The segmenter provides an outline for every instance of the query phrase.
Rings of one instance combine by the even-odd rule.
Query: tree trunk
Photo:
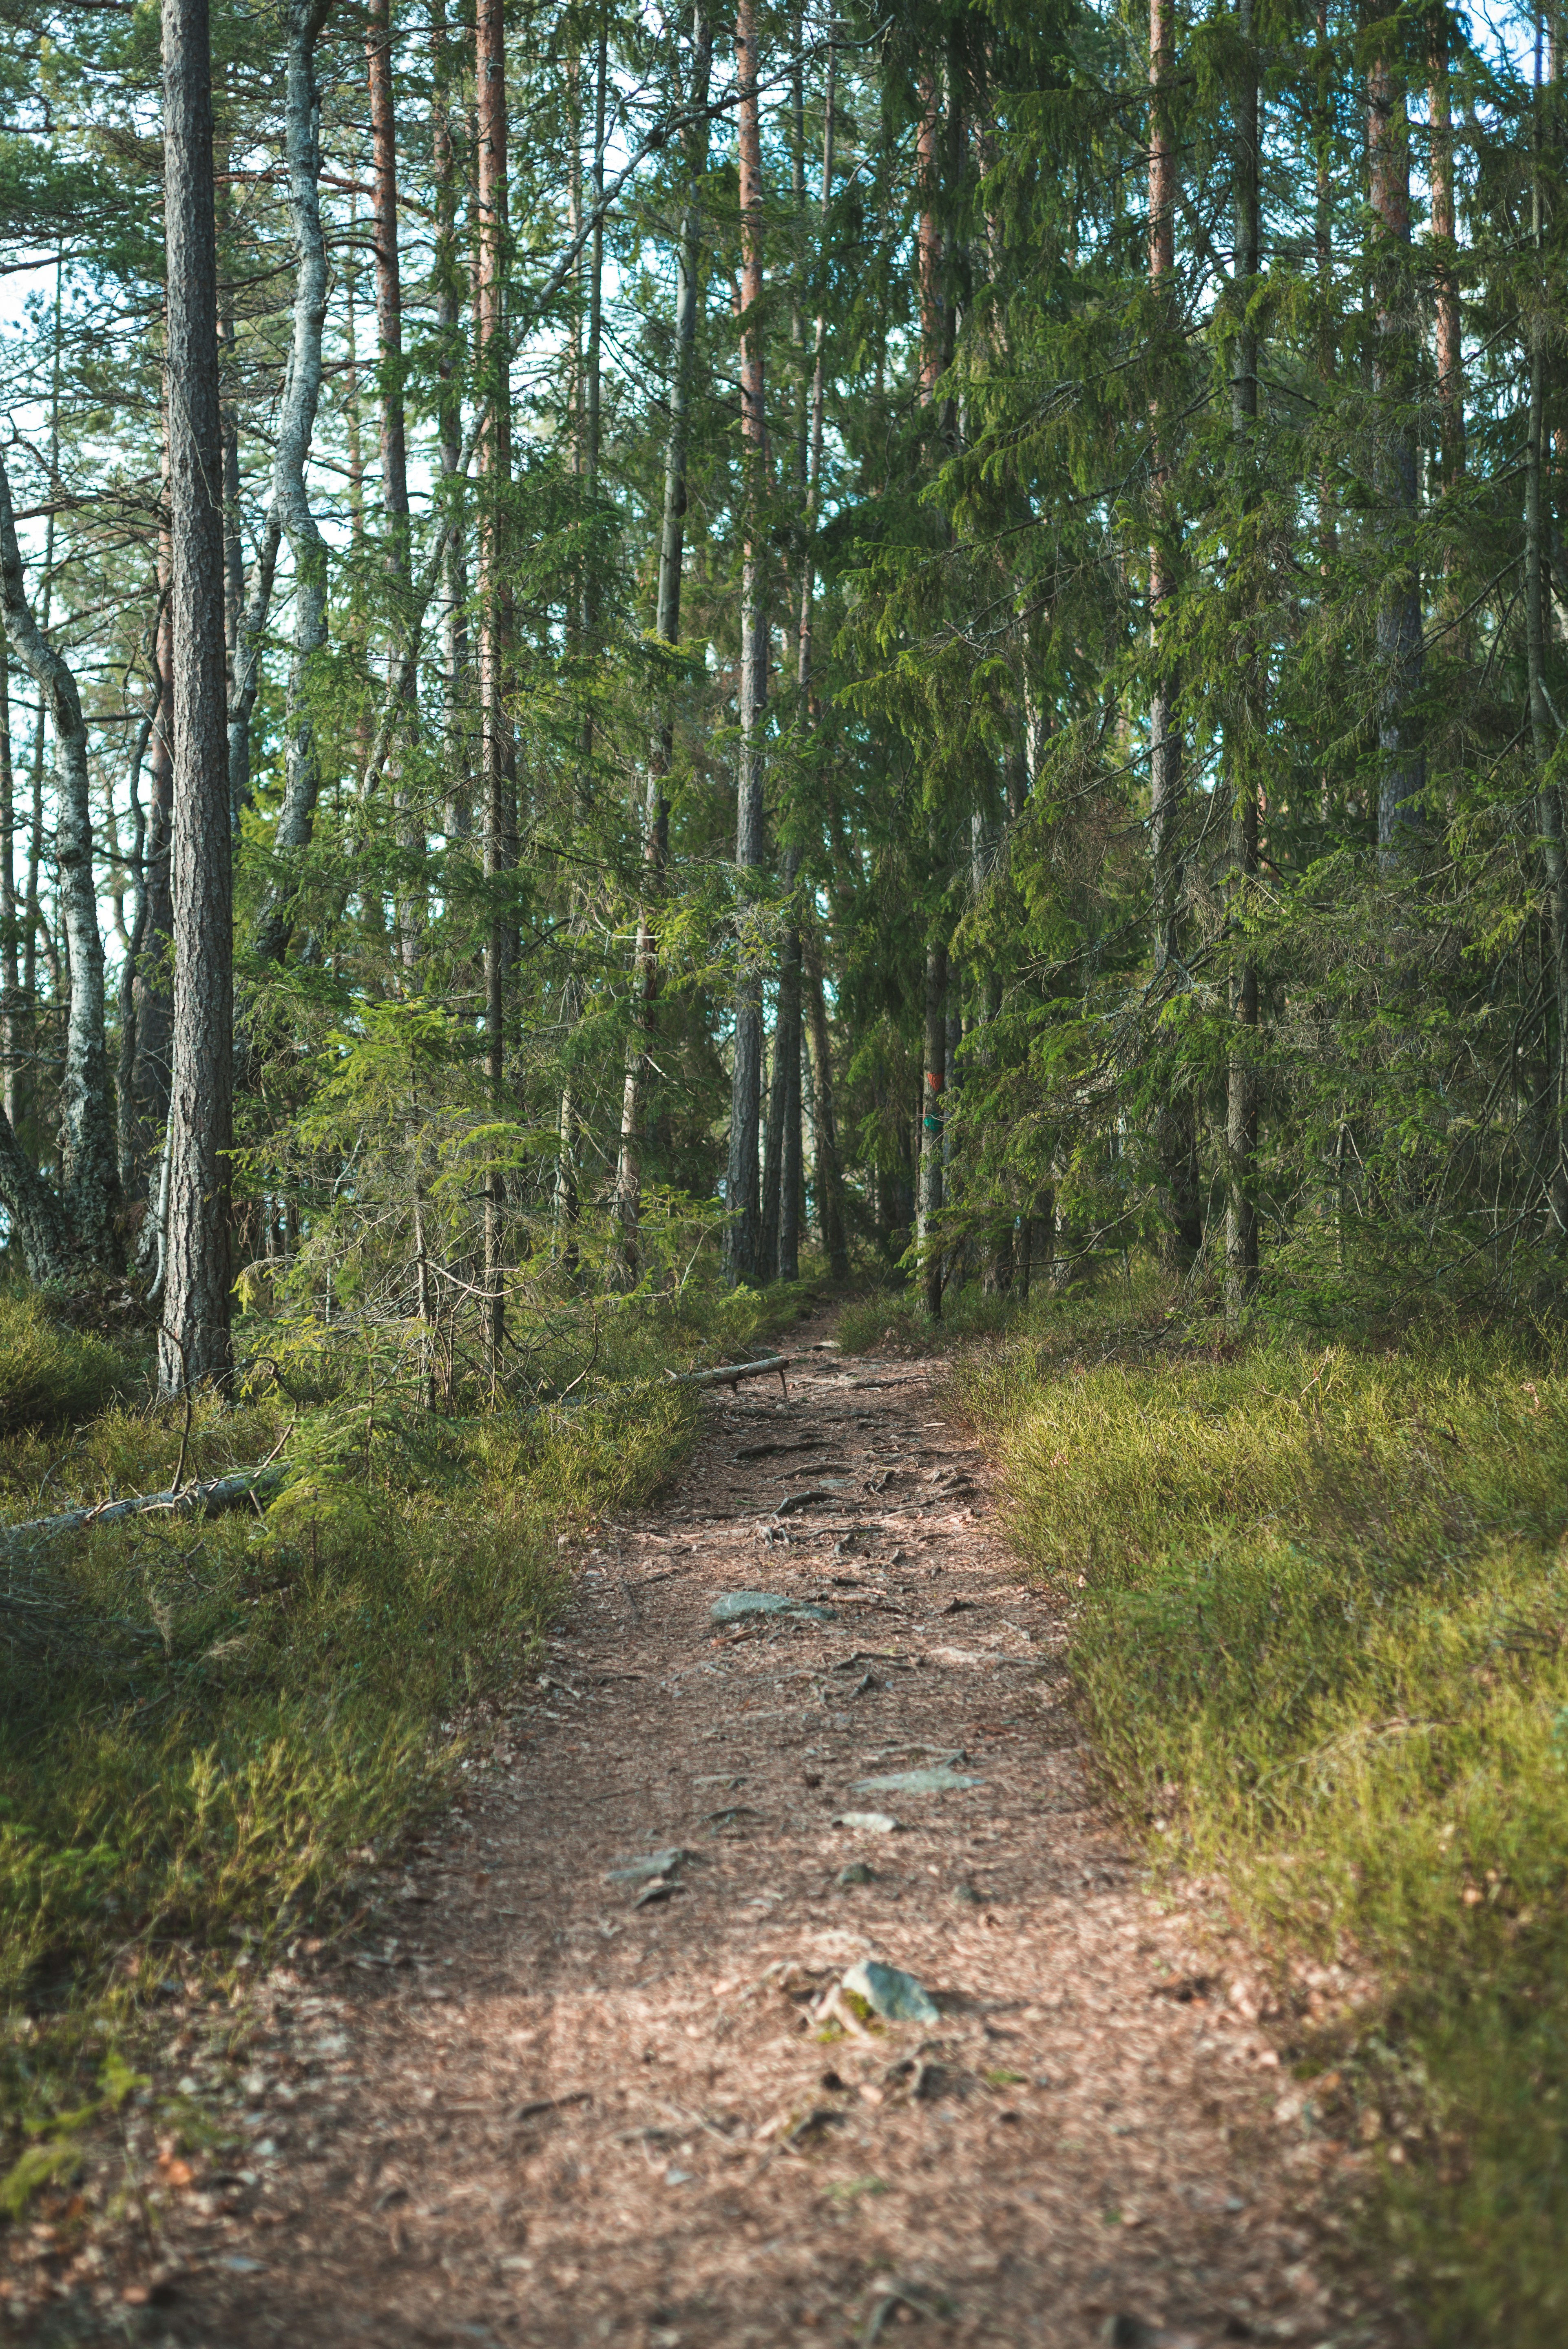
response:
[[[1154,530],[1150,554],[1149,616],[1157,669],[1150,706],[1150,837],[1154,907],[1154,963],[1157,975],[1162,976],[1174,951],[1183,882],[1179,830],[1183,744],[1174,712],[1174,686],[1159,653],[1165,603],[1172,586],[1169,476],[1161,442],[1161,415],[1158,396],[1151,414],[1152,512]],[[1171,125],[1168,86],[1174,73],[1174,0],[1150,0],[1149,212],[1149,276],[1159,316],[1168,324],[1173,304],[1174,216],[1177,185],[1176,145]]]
[[[75,677],[39,627],[27,603],[7,474],[0,462],[0,601],[7,636],[46,703],[57,754],[58,803],[57,832],[57,890],[70,970],[61,1105],[61,1174],[66,1221],[76,1248],[92,1264],[112,1265],[119,1250],[113,1221],[119,1195],[115,1125],[109,1100],[105,1025],[103,945],[98,921],[87,732]]]
[[[944,1205],[944,1091],[946,1073],[947,1025],[946,1021],[947,956],[945,946],[929,945],[926,951],[924,993],[924,1040],[916,1240],[921,1252],[923,1287],[927,1310],[933,1319],[940,1319],[943,1285],[941,1251],[934,1242],[935,1227]]]
[[[920,208],[915,239],[921,328],[920,362],[920,398],[923,408],[931,406],[942,371],[944,330],[940,229],[935,208],[939,184],[940,112],[935,81],[928,76],[921,82],[922,108],[917,134],[917,162]]]
[[[1232,360],[1233,471],[1236,480],[1234,502],[1243,545],[1250,536],[1245,519],[1254,504],[1252,472],[1258,401],[1258,336],[1248,314],[1260,265],[1260,115],[1257,63],[1253,42],[1253,0],[1240,0],[1237,25],[1242,48],[1235,108],[1233,295],[1238,315]],[[1254,1182],[1258,1114],[1255,1051],[1259,991],[1256,960],[1243,952],[1233,976],[1231,1009],[1234,1029],[1227,1066],[1225,1281],[1227,1315],[1238,1322],[1257,1287],[1258,1247]],[[1258,864],[1259,807],[1255,767],[1259,717],[1252,699],[1253,647],[1246,647],[1246,675],[1227,730],[1226,755],[1232,798],[1232,920],[1247,920]]]
[[[1561,790],[1547,771],[1556,738],[1546,683],[1547,615],[1550,586],[1546,556],[1548,293],[1543,264],[1544,205],[1542,181],[1542,35],[1537,18],[1532,135],[1532,242],[1533,274],[1529,288],[1526,326],[1528,385],[1523,586],[1532,745],[1537,771],[1536,801],[1547,889],[1547,916],[1553,963],[1553,1043],[1552,1072],[1552,1110],[1547,1149],[1547,1195],[1554,1243],[1568,1241],[1568,847],[1565,843]]]
[[[320,395],[328,276],[320,212],[319,113],[314,71],[315,46],[329,0],[284,0],[285,64],[285,147],[289,215],[297,255],[292,338],[275,446],[273,501],[294,560],[295,610],[285,718],[285,782],[272,843],[280,868],[257,925],[256,949],[262,960],[282,961],[292,934],[299,855],[311,841],[321,771],[310,706],[314,667],[327,640],[327,546],[311,511],[305,474]]]
[[[506,330],[507,235],[507,113],[503,0],[479,0],[476,22],[478,152],[480,368],[488,406],[480,557],[480,668],[485,799],[484,871],[494,887],[516,866],[518,818],[515,750],[505,698],[512,648],[512,602],[506,554],[506,522],[511,474],[509,347]],[[516,932],[497,906],[492,908],[485,951],[486,1064],[493,1116],[504,1111],[506,989],[516,956]],[[487,1177],[484,1216],[484,1255],[492,1368],[499,1370],[504,1338],[504,1175],[495,1165]]]
[[[731,1118],[727,1172],[727,1268],[732,1283],[761,1275],[758,1143],[762,1050],[762,964],[749,903],[750,877],[764,861],[764,750],[769,643],[764,536],[767,458],[763,323],[764,230],[756,0],[740,0],[735,37],[739,98],[738,142],[742,259],[740,385],[746,508],[739,647],[739,751],[736,837],[738,954]]]
[[[171,1068],[173,1009],[173,883],[172,862],[174,754],[172,611],[171,607],[172,545],[170,512],[171,488],[166,385],[163,467],[163,513],[160,527],[157,578],[160,601],[154,639],[159,700],[151,735],[140,938],[134,984],[135,1048],[131,1081],[134,1118],[142,1135],[160,1135],[168,1114]]]
[[[12,729],[9,696],[9,642],[0,628],[0,1102],[8,1123],[15,1129],[20,1095],[19,1074],[22,1033],[19,954],[20,938],[15,863],[15,811]]]
[[[119,1181],[123,1196],[144,1187],[148,1174],[148,1136],[139,1115],[134,1090],[138,1030],[138,990],[146,943],[148,906],[148,824],[140,792],[140,773],[161,709],[165,678],[155,660],[148,701],[134,740],[128,771],[128,800],[134,827],[135,908],[123,961],[119,992],[120,1034],[116,1088]],[[154,649],[164,600],[160,596],[158,611],[148,634]]]
[[[406,441],[400,267],[398,244],[397,139],[391,57],[391,0],[367,0],[366,43],[372,143],[373,231],[377,337],[379,443],[388,598],[394,616],[393,639],[400,642],[406,628],[411,583],[411,554]],[[405,866],[397,890],[397,951],[405,973],[413,971],[425,923],[427,904],[417,878],[424,862],[425,833],[402,779],[397,785],[397,834]],[[417,680],[410,676],[407,696],[409,735],[418,723]]]
[[[1337,361],[1333,289],[1334,174],[1336,136],[1333,52],[1329,45],[1328,0],[1317,0],[1315,20],[1318,61],[1313,107],[1313,132],[1315,153],[1315,291],[1317,307],[1316,358],[1319,379],[1326,388],[1335,381]],[[1320,461],[1317,488],[1319,570],[1326,576],[1337,554],[1336,501],[1328,462]]]
[[[1450,494],[1462,480],[1465,469],[1464,378],[1454,194],[1453,140],[1446,16],[1433,22],[1429,73],[1430,231],[1433,248],[1436,304],[1436,352],[1439,411],[1439,456],[1441,491]],[[1449,545],[1444,552],[1445,572],[1454,566],[1458,549]]]
[[[1168,601],[1173,591],[1178,522],[1172,508],[1167,453],[1161,445],[1162,403],[1157,394],[1151,416],[1151,538],[1149,571],[1149,617],[1155,671],[1150,710],[1150,823],[1155,975],[1163,980],[1176,961],[1185,881],[1182,833],[1183,747],[1172,661],[1160,652]],[[1175,0],[1150,0],[1150,64],[1149,282],[1166,331],[1175,331],[1174,221],[1178,185],[1177,145],[1171,119],[1170,88],[1175,74]],[[1197,1172],[1195,1112],[1189,1096],[1170,1099],[1157,1118],[1154,1138],[1171,1229],[1171,1252],[1179,1266],[1192,1262],[1202,1241]]]
[[[799,1226],[797,1204],[801,1158],[799,1068],[802,1040],[801,938],[798,921],[791,921],[783,937],[778,992],[773,1061],[768,1112],[758,1269],[763,1279],[798,1278]],[[787,886],[792,888],[802,863],[799,848],[785,851],[782,874]]]
[[[677,255],[675,336],[656,592],[655,635],[672,650],[679,641],[688,444],[696,340],[700,308],[702,220],[698,188],[707,167],[709,139],[707,109],[711,73],[712,32],[705,0],[695,0],[689,110],[695,119],[686,136],[686,184]],[[633,982],[633,1036],[627,1052],[616,1182],[616,1211],[620,1226],[620,1279],[632,1288],[639,1276],[642,1134],[661,975],[655,907],[667,858],[669,805],[665,788],[674,758],[674,710],[667,698],[650,752],[644,818],[645,890],[639,909]]]
[[[162,0],[170,448],[172,529],[175,976],[164,1294],[159,1383],[165,1395],[231,1376],[229,1244],[232,1081],[232,868],[225,735],[224,562],[222,471],[209,0]]]
[[[1389,872],[1408,861],[1420,844],[1424,827],[1419,801],[1425,783],[1425,763],[1411,705],[1421,690],[1423,657],[1420,582],[1412,542],[1418,504],[1417,451],[1412,417],[1418,328],[1410,270],[1409,147],[1405,85],[1386,58],[1372,62],[1367,75],[1367,146],[1371,211],[1376,224],[1371,259],[1376,293],[1373,385],[1377,403],[1375,481],[1383,513],[1384,581],[1376,616],[1376,650],[1381,676],[1378,700],[1379,764],[1377,831],[1379,863]]]
[[[436,242],[434,294],[440,346],[438,419],[443,495],[456,506],[461,499],[462,419],[458,372],[464,287],[457,230],[457,183],[451,123],[454,102],[450,88],[457,54],[448,32],[444,0],[434,0],[432,17],[432,157],[435,182]],[[441,612],[444,752],[448,781],[446,824],[449,836],[467,839],[472,827],[471,754],[467,704],[469,686],[466,566],[461,530],[451,528],[445,558]]]
[[[236,623],[232,665],[233,688],[230,702],[228,731],[228,766],[231,805],[237,826],[239,812],[252,803],[250,726],[260,685],[262,640],[271,600],[282,533],[281,514],[274,496],[269,505],[250,585]]]
[[[810,1041],[817,1199],[820,1236],[833,1280],[847,1281],[850,1268],[844,1214],[841,1149],[837,1130],[829,1024],[825,1001],[821,949],[814,924],[809,922],[803,934],[803,957],[806,978],[805,994]]]

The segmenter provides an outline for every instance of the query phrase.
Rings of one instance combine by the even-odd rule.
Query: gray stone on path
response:
[[[897,1831],[898,1820],[889,1814],[874,1811],[850,1811],[837,1816],[832,1823],[834,1826],[882,1834],[890,1834]]]
[[[783,1616],[825,1621],[837,1619],[833,1610],[799,1601],[781,1594],[743,1591],[724,1594],[712,1604],[711,1619],[719,1622],[730,1622],[754,1617]]]
[[[981,1785],[986,1783],[981,1778],[955,1772],[946,1765],[869,1776],[853,1783],[853,1792],[897,1792],[912,1794],[934,1794]]]
[[[872,1959],[856,1961],[841,1979],[841,1991],[859,2000],[884,2020],[934,2024],[941,2021],[940,2010],[916,1978]]]
[[[698,1857],[682,1848],[671,1847],[612,1868],[606,1872],[607,1881],[633,1881],[665,1876],[676,1870],[682,1862]]]

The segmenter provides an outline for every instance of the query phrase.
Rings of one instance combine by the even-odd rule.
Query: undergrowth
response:
[[[0,1521],[26,1525],[78,1505],[218,1475],[280,1454],[289,1482],[270,1506],[210,1519],[148,1515],[67,1537],[0,1537],[0,2216],[70,2163],[73,2134],[132,2081],[139,2015],[167,1981],[235,1976],[275,1951],[318,1942],[350,1918],[356,1878],[412,1821],[449,1796],[464,1760],[464,1724],[525,1667],[565,1593],[560,1548],[603,1514],[645,1502],[670,1475],[689,1442],[697,1406],[665,1370],[748,1350],[799,1310],[806,1291],[727,1297],[714,1290],[606,1304],[557,1293],[512,1323],[527,1372],[493,1408],[434,1408],[416,1332],[251,1316],[240,1325],[244,1369],[235,1401],[156,1404],[139,1348],[57,1328],[37,1299],[1,1296],[0,1401]]]
[[[1075,1667],[1101,1756],[1124,1808],[1171,1867],[1219,1876],[1290,1989],[1315,1962],[1351,1993],[1302,2023],[1300,2068],[1320,2109],[1373,2151],[1376,2219],[1392,2270],[1433,2349],[1553,2349],[1568,2333],[1568,1376],[1555,1343],[1537,1333],[1415,1329],[1375,1342],[1306,1345],[1281,1333],[1198,1341],[1152,1278],[1103,1299],[1037,1303],[1023,1328],[962,1358],[962,1397],[1000,1454],[1017,1545],[1072,1604]]]

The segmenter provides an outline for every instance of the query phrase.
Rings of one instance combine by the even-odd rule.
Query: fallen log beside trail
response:
[[[780,1355],[773,1355],[758,1361],[682,1373],[666,1373],[675,1383],[687,1383],[701,1388],[710,1388],[725,1384],[733,1384],[758,1375],[777,1373],[787,1393],[786,1370],[796,1358]]]
[[[278,1492],[289,1472],[282,1463],[150,1495],[123,1497],[41,1518],[0,1527],[0,1543],[12,1543],[24,1537],[43,1539],[77,1533],[140,1515],[157,1512],[215,1516],[253,1499],[259,1503]]]

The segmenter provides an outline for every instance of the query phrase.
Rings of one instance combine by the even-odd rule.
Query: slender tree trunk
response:
[[[506,331],[507,233],[507,110],[503,0],[479,0],[476,25],[478,152],[480,364],[490,410],[485,449],[480,585],[480,681],[483,735],[486,874],[498,897],[517,861],[518,818],[515,750],[506,700],[512,651],[512,602],[506,553],[506,529],[511,468],[508,339]],[[516,932],[497,904],[493,904],[485,952],[486,1065],[494,1116],[502,1115],[504,1104],[506,993],[516,954]],[[497,1165],[487,1177],[484,1226],[485,1277],[492,1365],[498,1371],[504,1340],[504,1176]]]
[[[1232,357],[1233,461],[1243,594],[1253,601],[1255,559],[1250,546],[1249,518],[1254,506],[1253,447],[1258,414],[1258,335],[1248,312],[1260,266],[1260,108],[1256,54],[1253,42],[1253,0],[1239,0],[1237,29],[1242,47],[1234,119],[1234,296],[1239,315]],[[1255,1048],[1259,1005],[1258,970],[1254,957],[1243,952],[1233,972],[1231,1007],[1234,1030],[1227,1067],[1225,1282],[1228,1316],[1238,1322],[1255,1289],[1258,1273],[1258,1234],[1254,1188],[1258,1116]],[[1232,800],[1232,919],[1246,922],[1257,870],[1259,811],[1255,767],[1259,721],[1253,672],[1256,653],[1249,644],[1242,693],[1236,698],[1225,741]]]
[[[237,403],[232,398],[224,401],[222,411],[223,457],[224,611],[225,656],[231,702],[238,689],[237,660],[240,627],[245,602],[245,581],[240,512],[241,479]],[[226,309],[220,320],[220,344],[232,357],[236,340],[233,313]],[[238,831],[239,809],[232,810],[233,828]]]
[[[922,81],[922,109],[917,135],[917,166],[921,191],[916,240],[916,260],[921,325],[920,395],[922,407],[929,407],[934,399],[935,387],[941,376],[944,336],[944,309],[942,278],[942,234],[936,211],[940,172],[940,107],[935,81],[929,76]]]
[[[20,942],[15,856],[15,812],[12,728],[9,695],[10,643],[0,628],[0,1100],[7,1123],[14,1129],[18,1116],[21,1040],[19,946]]]
[[[813,363],[808,422],[805,496],[804,545],[798,632],[798,678],[802,712],[814,724],[812,665],[815,575],[814,537],[820,508],[825,406],[825,311],[820,306],[815,320]],[[827,237],[830,217],[836,130],[837,47],[830,44],[824,98],[824,138],[819,212],[820,237],[819,267],[825,266]]]
[[[151,738],[141,938],[134,986],[136,1046],[131,1081],[136,1123],[144,1134],[160,1134],[169,1112],[173,1025],[173,834],[174,765],[171,482],[166,388],[162,498],[158,558],[159,606],[154,640],[159,694]]]
[[[589,293],[582,450],[583,478],[591,512],[597,498],[601,448],[602,333],[603,261],[603,204],[608,62],[607,6],[602,5],[596,45],[593,146],[592,166],[592,225],[589,232]],[[553,1205],[557,1252],[565,1271],[574,1276],[579,1262],[575,1231],[580,1216],[578,1113],[573,1079],[569,1075],[561,1091],[558,1113],[559,1145]],[[583,568],[580,612],[580,642],[590,664],[597,658],[599,614],[593,560],[591,554]],[[592,800],[594,722],[591,700],[583,715],[579,786],[584,800]],[[583,1012],[583,990],[573,979],[562,992],[563,1029],[569,1038]],[[578,934],[581,915],[580,894],[574,890],[572,934]]]
[[[374,192],[373,227],[378,362],[379,452],[387,540],[386,568],[396,643],[405,635],[411,585],[411,553],[406,439],[396,123],[391,57],[391,0],[367,0],[366,37]],[[425,924],[426,904],[418,878],[424,859],[425,836],[406,781],[397,779],[397,831],[405,865],[397,893],[397,953],[406,974],[413,972]],[[417,682],[411,676],[407,697],[409,734],[418,724]]]
[[[706,110],[711,77],[712,29],[705,0],[695,0],[689,103],[694,120],[685,138],[686,183],[678,247],[675,334],[656,590],[655,635],[672,651],[679,642],[688,447],[696,334],[701,306],[702,220],[698,186],[707,168],[709,137]],[[667,856],[669,804],[665,790],[674,757],[674,704],[665,687],[660,721],[650,750],[643,828],[645,885],[639,914],[633,979],[633,1036],[628,1047],[616,1181],[616,1211],[620,1225],[620,1278],[630,1288],[639,1277],[643,1128],[660,979],[655,908]]]
[[[1172,588],[1169,473],[1161,443],[1161,403],[1157,396],[1151,418],[1154,534],[1150,552],[1150,627],[1158,666],[1150,705],[1150,834],[1155,918],[1154,959],[1157,973],[1162,975],[1175,948],[1182,879],[1179,834],[1182,747],[1168,664],[1158,660],[1165,602]],[[1169,85],[1174,73],[1174,0],[1150,0],[1150,212],[1149,269],[1150,287],[1168,320],[1173,298],[1174,220],[1177,183],[1176,150],[1170,119]]]
[[[1378,858],[1385,870],[1395,870],[1418,849],[1424,829],[1419,800],[1425,785],[1425,762],[1411,704],[1421,689],[1423,659],[1420,581],[1412,542],[1418,502],[1417,453],[1413,416],[1416,329],[1410,268],[1409,147],[1405,84],[1387,59],[1378,57],[1369,67],[1367,78],[1367,145],[1371,210],[1376,226],[1372,259],[1376,293],[1373,380],[1376,402],[1376,478],[1385,533],[1385,581],[1376,616],[1376,646],[1380,676],[1378,717],[1380,761],[1377,824]]]
[[[1454,193],[1454,156],[1446,17],[1433,22],[1429,78],[1430,136],[1429,178],[1436,300],[1436,348],[1439,412],[1439,459],[1442,492],[1450,495],[1462,480],[1465,470],[1464,377]],[[1444,550],[1445,574],[1454,568],[1458,549],[1451,543]]]
[[[814,925],[808,924],[803,934],[803,957],[806,977],[806,1001],[810,1040],[816,1186],[820,1237],[833,1280],[847,1281],[850,1268],[844,1214],[841,1159],[836,1122],[830,1033],[825,999],[821,951]]]
[[[128,771],[128,802],[133,828],[132,864],[135,877],[132,921],[126,945],[119,989],[120,1036],[115,1092],[119,1177],[122,1195],[128,1197],[145,1185],[148,1174],[148,1137],[139,1116],[134,1089],[137,1046],[137,986],[146,937],[147,906],[147,819],[140,793],[141,770],[161,706],[163,678],[155,664],[146,708],[134,740]],[[157,616],[148,635],[156,644]]]
[[[727,1263],[732,1282],[761,1276],[758,1143],[762,1050],[762,979],[760,949],[753,935],[748,878],[764,862],[764,750],[769,643],[764,536],[767,474],[764,350],[764,224],[756,0],[740,0],[735,39],[739,85],[738,149],[742,257],[740,379],[746,509],[740,625],[739,750],[736,851],[738,937],[731,1115],[727,1176]]]
[[[935,1227],[944,1205],[944,1126],[947,1035],[946,1005],[948,974],[945,945],[928,945],[925,958],[924,1003],[924,1039],[916,1240],[922,1256],[923,1286],[927,1309],[933,1320],[940,1319],[943,1284],[941,1250],[934,1245]]]
[[[789,1189],[792,1178],[798,1194],[801,1159],[799,1068],[802,1039],[802,964],[799,924],[797,918],[787,923],[781,945],[763,1180],[759,1271],[764,1278],[798,1277],[799,1237],[798,1213]],[[786,887],[793,890],[802,861],[800,851],[793,846],[783,853],[782,874]]]
[[[38,626],[26,599],[8,479],[0,463],[0,599],[6,635],[47,706],[57,752],[59,799],[56,839],[58,896],[69,967],[69,989],[61,1103],[61,1174],[67,1222],[77,1249],[93,1264],[111,1265],[119,1249],[113,1223],[119,1197],[117,1140],[109,1094],[105,1025],[103,944],[98,926],[87,732],[76,680],[67,665]]]
[[[285,67],[285,147],[289,216],[297,256],[292,339],[275,447],[273,499],[294,565],[294,626],[285,717],[285,781],[273,841],[273,854],[283,868],[267,898],[256,930],[256,950],[263,960],[282,961],[293,930],[298,857],[312,839],[321,771],[311,704],[315,664],[327,641],[327,547],[311,510],[305,474],[322,385],[323,336],[329,281],[319,205],[319,113],[314,71],[315,46],[329,0],[284,0]]]
[[[1317,311],[1316,358],[1319,379],[1326,388],[1334,384],[1337,367],[1337,345],[1334,312],[1334,150],[1333,54],[1329,41],[1327,0],[1317,0],[1315,25],[1318,59],[1314,104],[1315,188],[1315,257]],[[1337,504],[1328,461],[1326,456],[1319,461],[1317,492],[1320,572],[1326,575],[1337,554]]]
[[[450,88],[457,49],[448,32],[445,0],[432,0],[432,158],[435,183],[436,243],[434,295],[440,345],[438,419],[443,495],[456,505],[461,499],[462,419],[458,372],[465,287],[457,230],[457,170],[452,132],[453,99]],[[447,543],[441,600],[444,757],[448,779],[447,831],[451,837],[468,838],[472,825],[471,750],[467,712],[469,689],[466,565],[462,531],[453,528]]]
[[[162,0],[168,275],[169,429],[172,514],[175,978],[169,1189],[160,1383],[165,1394],[231,1375],[229,1244],[232,1088],[232,862],[229,848],[223,616],[222,439],[220,403],[211,60],[207,0]]]
[[[1547,912],[1553,966],[1553,1022],[1551,1117],[1547,1155],[1547,1193],[1554,1243],[1568,1241],[1568,863],[1561,791],[1547,771],[1557,739],[1546,684],[1549,582],[1546,557],[1546,503],[1548,354],[1548,290],[1543,264],[1542,24],[1537,16],[1532,124],[1532,247],[1533,265],[1525,321],[1528,386],[1523,590],[1532,740],[1538,778],[1536,800],[1547,888]]]
[[[1161,651],[1169,600],[1174,590],[1178,523],[1171,495],[1162,399],[1157,392],[1151,415],[1152,530],[1149,570],[1149,613],[1155,671],[1150,708],[1150,826],[1155,973],[1163,979],[1176,961],[1186,874],[1182,835],[1183,743],[1173,662]],[[1170,88],[1175,73],[1175,0],[1150,0],[1150,41],[1149,275],[1163,324],[1172,335],[1175,327],[1174,225],[1178,182],[1177,148],[1171,118]],[[1171,1224],[1171,1254],[1184,1268],[1202,1246],[1195,1111],[1189,1094],[1171,1097],[1157,1119],[1155,1138]]]
[[[789,923],[782,940],[763,1204],[762,1268],[789,1280],[799,1277],[799,1206],[803,1153],[801,1076],[803,995],[801,926],[798,911]],[[812,379],[802,390],[797,452],[798,491],[801,500],[799,599],[797,636],[797,676],[800,723],[814,728],[820,716],[811,674],[815,555],[814,529],[819,502],[823,429],[825,316],[818,311]],[[830,200],[834,137],[833,113],[836,87],[836,47],[830,47],[826,90],[824,143],[820,215],[825,232]],[[803,96],[799,58],[799,20],[795,18],[795,185],[798,214],[803,222],[805,204]],[[799,847],[790,847],[784,857],[784,880],[792,888],[803,861]],[[803,347],[799,286],[797,282],[792,325],[793,338]]]
[[[230,703],[228,730],[228,767],[231,806],[235,812],[252,804],[250,728],[261,681],[261,651],[282,537],[281,513],[274,498],[269,504],[249,588],[237,622],[233,664],[234,688]]]

